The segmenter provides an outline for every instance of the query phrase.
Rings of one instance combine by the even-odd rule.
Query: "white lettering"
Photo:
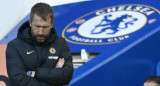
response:
[[[154,13],[156,11],[149,11],[147,12],[143,12],[147,15],[150,15]]]
[[[97,15],[101,15],[105,14],[105,11],[103,10],[99,10],[101,11],[97,11],[96,14]]]
[[[138,12],[142,12],[143,13],[151,9],[149,8],[144,8],[142,9]]]
[[[100,43],[104,42],[100,39],[86,39],[78,37],[74,35],[69,37],[71,38],[71,39],[75,41],[79,42],[92,43]]]
[[[156,11],[154,11],[150,8],[145,7],[141,6],[134,6],[136,7],[130,6],[119,6],[118,8],[116,7],[106,9],[97,11],[96,14],[97,15],[102,15],[110,12],[121,11],[125,10],[124,11],[126,10],[127,11],[137,11],[147,15],[150,15],[154,13]]]
[[[132,10],[136,11],[140,11],[143,7],[141,6],[139,6],[134,9]]]
[[[125,8],[125,6],[120,6],[118,9],[118,11],[123,11]]]
[[[114,8],[109,8],[108,7],[107,12],[115,12],[116,10],[115,6]]]
[[[108,41],[109,42],[116,42],[124,40],[130,37],[127,35],[123,36],[121,36],[113,38],[109,38]]]
[[[131,11],[132,9],[131,10],[132,6],[128,6],[126,9],[127,11]]]

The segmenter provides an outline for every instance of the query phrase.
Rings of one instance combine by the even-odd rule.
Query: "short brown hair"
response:
[[[154,82],[158,84],[159,86],[160,84],[160,76],[150,76],[146,78],[145,81],[146,82]]]
[[[30,16],[31,22],[33,20],[34,14],[36,14],[46,21],[46,19],[48,16],[52,19],[51,20],[52,25],[54,21],[54,14],[53,10],[51,6],[45,3],[38,3],[36,4],[31,8],[31,12]]]

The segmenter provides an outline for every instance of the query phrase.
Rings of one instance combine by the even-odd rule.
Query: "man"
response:
[[[37,3],[32,7],[30,16],[30,20],[26,22],[19,28],[17,38],[8,43],[6,52],[7,70],[11,84],[11,86],[60,86],[68,84],[71,80],[72,79],[73,71],[72,57],[68,46],[66,42],[63,38],[57,36],[56,32],[53,26],[54,18],[53,10],[52,9],[48,4],[42,3]]]
[[[158,76],[149,76],[151,77],[147,77],[144,83],[144,86],[160,86],[160,77]]]

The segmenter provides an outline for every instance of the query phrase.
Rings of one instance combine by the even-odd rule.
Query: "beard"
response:
[[[43,35],[35,35],[36,40],[38,43],[42,43],[45,42],[48,37],[49,36]]]
[[[39,43],[44,43],[47,39],[49,36],[49,35],[50,34],[46,35],[41,34],[43,35],[39,34],[34,34],[32,30],[31,29],[31,33],[35,40]]]

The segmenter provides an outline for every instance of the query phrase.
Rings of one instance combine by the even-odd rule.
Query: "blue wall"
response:
[[[70,84],[70,86],[142,86],[144,80],[147,76],[156,75],[160,75],[160,65],[157,65],[160,59],[159,49],[160,39],[159,40],[160,34],[160,11],[159,0],[151,0],[153,1],[147,0],[92,0],[92,1],[70,4],[58,6],[53,7],[55,14],[55,21],[54,26],[59,36],[65,37],[70,48],[72,53],[79,52],[83,49],[86,49],[87,52],[94,53],[100,53],[100,54],[74,71],[73,79]],[[107,20],[115,20],[119,17],[122,17],[118,10],[120,6],[125,6],[129,8],[129,5],[133,7],[131,11],[139,14],[145,16],[146,21],[144,25],[141,27],[136,26],[136,21],[126,27],[135,26],[134,28],[140,28],[133,32],[125,34],[119,36],[115,36],[116,34],[106,34],[113,37],[105,38],[92,38],[80,35],[78,30],[83,29],[87,31],[92,26],[97,26],[87,23],[89,20],[93,20],[99,24],[100,19],[98,19],[98,15],[96,15],[96,12],[102,10],[107,12],[103,15],[111,14],[116,17]],[[24,22],[29,19],[29,13],[7,36],[0,41],[0,44],[7,44],[11,40],[16,37],[17,31],[20,26]],[[89,40],[100,40],[104,41],[101,43],[87,43],[83,42],[75,41],[69,38],[74,35],[78,37]],[[108,12],[105,10],[115,7],[117,14],[114,14],[114,12]],[[76,21],[81,20],[79,19],[83,19],[86,21],[81,24],[76,24]],[[78,29],[70,33],[66,31],[73,27]],[[116,39],[120,37],[124,37],[126,36],[128,37],[123,40],[115,40]],[[145,12],[154,12],[150,15],[148,15],[143,11],[149,10]],[[84,24],[88,24],[88,28],[87,26],[85,29],[80,27],[84,25]],[[113,39],[116,41],[112,42],[106,42],[110,39]],[[139,11],[133,10],[137,8],[141,9]],[[122,22],[128,23],[124,21],[118,21],[114,23],[120,22],[124,23]],[[125,31],[121,30],[122,33],[126,33]],[[138,20],[141,20],[140,17],[137,17]],[[134,18],[136,14],[132,14]],[[123,10],[123,12],[127,11],[128,10]],[[110,30],[114,30],[111,27]],[[96,36],[101,35],[100,33]],[[145,8],[145,10],[141,10]]]

